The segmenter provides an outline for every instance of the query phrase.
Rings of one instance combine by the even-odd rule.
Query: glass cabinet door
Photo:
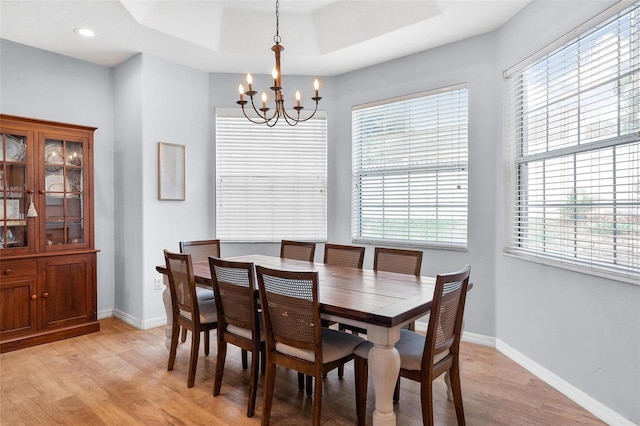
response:
[[[27,215],[30,197],[34,194],[29,191],[29,172],[27,162],[27,134],[0,132],[1,143],[0,160],[0,249],[23,249],[28,247],[30,239]]]
[[[73,245],[83,245],[87,236],[85,228],[85,190],[84,186],[85,172],[84,161],[86,142],[51,138],[46,137],[44,145],[44,186],[42,192],[44,196],[43,214],[44,218],[44,239],[45,249]]]

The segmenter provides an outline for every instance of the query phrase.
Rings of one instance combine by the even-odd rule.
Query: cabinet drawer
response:
[[[0,261],[0,276],[3,280],[15,278],[35,277],[37,273],[37,263],[35,259],[28,259],[24,260],[14,260]]]

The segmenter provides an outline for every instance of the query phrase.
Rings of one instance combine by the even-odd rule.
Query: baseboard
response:
[[[166,316],[161,316],[163,317],[159,317],[150,319],[144,321],[144,329],[155,328],[155,327],[164,326],[167,324],[167,320]]]
[[[496,338],[489,336],[468,332],[463,331],[461,339],[464,342],[476,344],[493,348],[496,348]]]
[[[529,371],[537,377],[548,384],[609,425],[624,426],[635,426],[635,424],[621,415],[558,376],[537,363],[499,339],[496,339],[495,347],[499,351],[521,366]]]
[[[496,346],[496,339],[493,337],[485,335],[468,332],[463,331],[463,334],[461,340],[465,342],[476,344],[493,348],[497,347]],[[428,325],[426,322],[416,321],[415,324],[415,330],[419,332],[426,333]]]
[[[114,316],[114,310],[112,309],[108,309],[106,310],[98,311],[97,315],[97,319],[99,320],[107,318],[110,318]]]

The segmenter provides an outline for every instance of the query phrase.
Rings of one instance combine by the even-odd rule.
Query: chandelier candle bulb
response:
[[[296,92],[295,96],[297,105],[295,106],[300,107],[301,95],[299,91],[296,91]]]
[[[265,92],[263,92],[261,97],[262,103],[262,107],[265,108],[266,108],[267,96]]]
[[[319,82],[317,78],[315,80],[314,78],[314,83],[315,97],[318,98],[319,86]]]
[[[246,81],[247,81],[248,86],[248,90],[251,91],[252,91],[252,77],[250,73],[247,73]]]
[[[240,96],[240,100],[243,101],[244,101],[244,88],[241,83],[238,88],[238,89]]]

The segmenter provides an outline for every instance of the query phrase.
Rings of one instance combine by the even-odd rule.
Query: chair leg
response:
[[[307,397],[311,397],[313,394],[312,387],[313,389],[313,376],[307,375],[306,376],[306,393]],[[320,381],[321,382],[323,381],[316,378],[316,382]]]
[[[355,361],[354,369],[356,385],[355,387],[356,399],[357,423],[358,426],[365,426],[367,392],[368,388],[368,367],[367,360],[359,357],[355,357]]]
[[[400,382],[401,378],[402,377],[398,376],[395,386],[393,397],[393,401],[396,402],[400,401],[399,400],[400,386]]]
[[[205,356],[208,356],[210,352],[210,330],[206,330],[205,333],[205,346],[204,350],[205,352]]]
[[[249,387],[249,396],[247,413],[247,417],[253,417],[255,412],[255,406],[256,398],[258,383],[258,369],[259,359],[260,355],[259,350],[252,351],[251,366],[251,379]]]
[[[343,364],[339,366],[338,367],[338,378],[341,379],[344,377],[344,364]]]
[[[276,364],[269,363],[267,367],[264,389],[263,401],[263,405],[262,420],[261,422],[262,426],[268,426],[269,424],[274,392],[274,388],[276,376]]]
[[[200,333],[195,330],[192,334],[192,338],[191,353],[189,365],[188,382],[188,388],[193,387],[195,382],[195,376],[198,358],[199,347],[200,337]]]
[[[218,338],[218,343],[216,363],[215,377],[213,391],[213,395],[216,396],[220,394],[221,387],[224,370],[225,360],[226,362],[227,342],[221,337]]]
[[[434,426],[433,407],[433,393],[432,382],[424,383],[424,381],[421,385],[421,401],[423,421],[423,425],[428,426]]]
[[[177,349],[180,331],[180,327],[175,319],[172,326],[171,343],[168,365],[167,371],[173,370]]]
[[[315,392],[313,404],[313,426],[319,426],[321,421],[322,392],[323,382],[321,378],[316,376],[315,379]],[[308,386],[309,386],[314,377],[312,376],[307,376],[307,382]]]
[[[452,376],[450,377],[456,414],[457,420],[459,426],[465,426],[465,421],[460,378],[460,372],[458,363],[455,360],[450,370]]]
[[[260,351],[261,372],[263,374],[265,374],[266,368],[266,348],[263,346]]]
[[[299,391],[303,391],[305,388],[305,381],[304,374],[299,372],[298,373],[298,385]]]
[[[183,327],[182,329],[181,336],[181,343],[184,343],[186,341],[187,335],[187,329]]]
[[[241,350],[242,368],[243,370],[247,370],[248,366],[248,354],[247,350],[243,349]]]

